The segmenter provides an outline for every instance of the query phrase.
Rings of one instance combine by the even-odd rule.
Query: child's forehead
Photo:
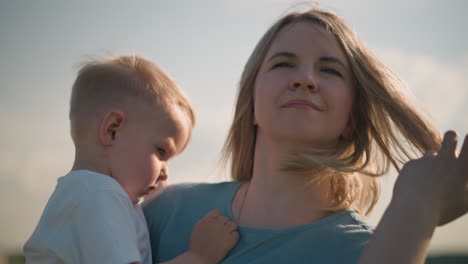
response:
[[[167,138],[173,138],[174,141],[176,141],[176,146],[180,144],[185,145],[191,130],[191,125],[189,119],[187,115],[179,106],[175,105],[171,105],[161,106],[151,106],[152,111],[148,111],[145,118],[151,125],[159,136]]]
[[[171,125],[174,133],[187,132],[191,128],[189,119],[187,115],[180,107],[176,106],[170,106],[164,111],[163,115],[167,123]]]

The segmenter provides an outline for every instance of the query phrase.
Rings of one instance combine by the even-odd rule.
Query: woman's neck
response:
[[[319,172],[315,175],[302,175],[295,173],[282,172],[281,168],[284,158],[287,153],[285,149],[279,146],[258,138],[256,144],[254,159],[254,166],[251,181],[240,188],[236,195],[233,206],[233,212],[241,225],[254,227],[273,228],[296,226],[309,223],[325,217],[327,214],[323,212],[323,209],[331,206],[331,202],[328,196],[329,186],[329,182],[325,181],[318,183],[310,184],[311,180],[316,176],[320,176]]]

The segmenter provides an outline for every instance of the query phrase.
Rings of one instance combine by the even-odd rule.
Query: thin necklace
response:
[[[244,205],[248,191],[250,186],[250,182],[246,182],[247,186],[242,199],[240,208],[238,212],[238,219],[237,221],[240,226],[241,224],[241,218],[243,210]]]

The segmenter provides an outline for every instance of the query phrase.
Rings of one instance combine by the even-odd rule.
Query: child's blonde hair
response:
[[[317,8],[304,12],[296,12],[288,14],[272,25],[259,42],[248,60],[241,77],[234,119],[224,146],[222,156],[225,162],[231,161],[231,177],[237,181],[248,181],[252,176],[255,146],[256,128],[253,124],[254,102],[253,98],[255,81],[260,67],[270,47],[280,31],[286,26],[300,22],[306,22],[321,26],[335,36],[349,63],[355,92],[355,99],[349,121],[350,131],[349,135],[339,138],[338,148],[331,150],[319,150],[307,146],[302,152],[290,155],[283,165],[284,171],[301,172],[309,175],[317,171],[322,172],[320,178],[314,178],[313,182],[328,179],[331,183],[330,191],[334,204],[330,211],[337,211],[346,208],[352,208],[365,215],[371,211],[378,199],[379,193],[379,183],[375,177],[387,173],[390,164],[399,171],[404,162],[430,149],[439,149],[441,140],[440,133],[427,121],[419,113],[403,95],[398,79],[372,54],[345,23],[343,19],[334,14]]]
[[[120,56],[104,60],[94,60],[86,63],[79,71],[72,88],[69,117],[71,122],[71,132],[75,145],[87,132],[88,124],[92,117],[101,111],[107,109],[114,107],[124,107],[128,104],[140,103],[144,101],[158,106],[165,107],[177,106],[188,116],[190,130],[189,139],[193,127],[195,123],[195,115],[191,103],[174,81],[160,67],[148,60],[140,56],[134,55]]]

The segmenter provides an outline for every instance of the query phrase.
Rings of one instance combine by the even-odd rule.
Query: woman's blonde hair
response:
[[[254,102],[253,96],[256,77],[270,47],[280,31],[285,27],[294,23],[307,22],[319,25],[335,36],[349,63],[355,92],[355,99],[349,122],[350,134],[339,139],[338,147],[332,151],[322,151],[308,147],[299,153],[291,154],[282,166],[285,171],[312,173],[318,169],[322,172],[320,178],[314,178],[313,182],[328,179],[331,183],[331,191],[334,205],[329,211],[336,211],[351,207],[365,216],[372,210],[379,197],[379,183],[376,177],[386,173],[391,165],[399,171],[405,162],[428,150],[440,148],[441,133],[422,117],[402,93],[401,84],[394,74],[373,55],[339,16],[324,10],[314,8],[306,12],[295,12],[288,14],[272,25],[259,42],[248,60],[241,77],[234,119],[223,149],[222,158],[225,162],[230,161],[232,179],[236,181],[248,181],[252,176],[256,134],[256,128],[253,124]]]

